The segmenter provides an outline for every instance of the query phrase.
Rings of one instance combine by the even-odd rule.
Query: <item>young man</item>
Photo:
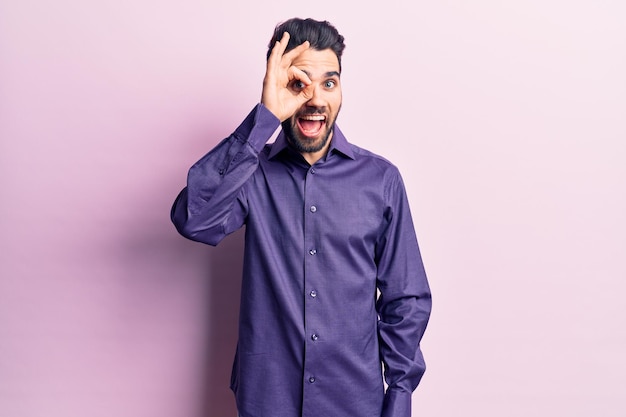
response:
[[[187,184],[174,202],[171,217],[178,231],[187,238],[216,246],[225,236],[246,225],[246,236],[238,342],[231,383],[241,417],[411,417],[411,396],[426,369],[419,344],[429,319],[431,299],[403,183],[397,168],[383,158],[349,143],[335,123],[342,101],[340,77],[344,39],[330,23],[308,19],[291,19],[277,26],[269,46],[261,101],[233,133],[189,169]],[[283,129],[273,143],[265,144],[281,124]],[[381,361],[388,387],[385,393]]]

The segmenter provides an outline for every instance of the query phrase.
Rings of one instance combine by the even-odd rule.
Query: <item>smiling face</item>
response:
[[[333,128],[342,103],[339,62],[334,52],[330,49],[320,50],[309,49],[301,53],[291,64],[306,73],[312,82],[308,88],[301,81],[295,80],[288,86],[295,93],[305,88],[311,89],[311,99],[302,106],[288,119],[284,121],[282,125],[288,141],[291,146],[302,154],[309,163],[316,161],[326,153],[332,137]]]

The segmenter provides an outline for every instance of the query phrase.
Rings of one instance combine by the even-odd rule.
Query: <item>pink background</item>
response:
[[[383,2],[384,6],[366,8],[355,3],[237,2],[127,0],[123,2],[64,0],[54,2],[1,0],[0,17],[0,417],[230,417],[235,411],[228,383],[235,339],[242,237],[240,232],[215,249],[180,238],[169,221],[169,210],[190,165],[235,127],[259,99],[266,44],[276,22],[294,16],[329,19],[347,36],[343,78],[344,106],[338,122],[351,140],[396,162],[405,177],[434,298],[432,321],[422,344],[429,368],[414,397],[414,416],[452,417],[583,416],[626,416],[626,220],[626,7],[624,1],[594,0]]]

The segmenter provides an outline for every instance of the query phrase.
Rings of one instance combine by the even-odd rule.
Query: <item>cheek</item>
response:
[[[330,107],[332,108],[333,112],[337,112],[340,109],[342,101],[342,96],[340,91],[339,91],[328,96],[327,101]]]
[[[342,104],[342,101],[340,96],[336,101],[332,103],[332,107],[334,115],[336,116],[339,112],[341,108]]]

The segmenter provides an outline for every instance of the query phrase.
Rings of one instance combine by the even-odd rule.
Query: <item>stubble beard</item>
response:
[[[337,114],[326,127],[326,130],[320,140],[311,141],[309,138],[301,138],[295,118],[293,117],[282,122],[282,128],[286,136],[287,141],[293,149],[301,153],[315,153],[325,148],[334,130]]]

